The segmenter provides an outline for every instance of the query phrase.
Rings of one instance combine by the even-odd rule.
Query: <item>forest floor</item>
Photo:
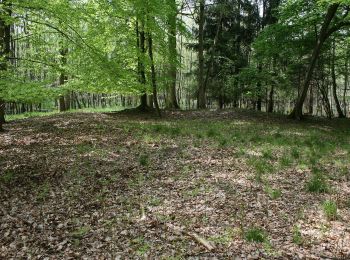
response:
[[[162,119],[131,113],[70,113],[13,121],[6,125],[7,132],[0,134],[0,258],[7,259],[13,258],[70,259],[82,258],[111,259],[199,259],[203,258],[238,259],[350,259],[350,121],[311,119],[301,122],[291,121],[282,116],[232,110],[219,111],[184,111],[168,112]]]

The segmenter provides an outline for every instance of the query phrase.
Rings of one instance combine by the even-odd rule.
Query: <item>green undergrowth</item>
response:
[[[59,110],[55,109],[50,110],[46,112],[27,112],[19,114],[12,114],[6,115],[6,119],[7,121],[11,121],[29,118],[44,117],[51,116],[56,114],[69,113],[105,113],[119,111],[120,111],[126,108],[118,106],[117,106],[111,106],[113,107],[109,107],[103,108],[102,107],[96,108],[90,108],[74,109],[64,112],[59,112]]]

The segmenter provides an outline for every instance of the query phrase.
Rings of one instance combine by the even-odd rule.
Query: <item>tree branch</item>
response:
[[[326,32],[326,37],[325,37],[326,39],[332,35],[334,33],[344,27],[349,26],[350,26],[350,21],[342,21],[332,27],[328,29],[327,34]]]

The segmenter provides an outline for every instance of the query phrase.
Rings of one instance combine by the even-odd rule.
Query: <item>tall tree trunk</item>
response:
[[[346,97],[348,85],[348,59],[346,56],[345,63],[345,67],[344,84],[343,100],[344,114],[346,118],[347,115],[347,104]]]
[[[206,108],[206,97],[204,79],[204,26],[204,18],[205,4],[205,0],[200,0],[199,5],[200,3],[199,10],[199,26],[198,30],[199,35],[198,42],[198,67],[199,65],[198,72],[198,91],[197,106],[200,110]]]
[[[331,119],[333,115],[330,103],[330,100],[329,100],[327,91],[323,91],[321,90],[322,99],[324,106],[325,111],[327,116],[327,118]]]
[[[146,51],[145,44],[145,40],[144,23],[141,23],[141,30],[139,30],[139,26],[137,21],[136,23],[137,44],[137,46],[140,51],[141,55],[142,56],[138,58],[139,80],[144,89],[142,90],[143,92],[140,98],[140,103],[139,109],[142,111],[147,111],[148,109],[147,100],[146,83],[145,66],[144,62]]]
[[[214,56],[216,47],[219,40],[219,35],[222,25],[222,19],[223,13],[221,10],[220,13],[217,25],[215,36],[212,46],[211,46],[209,51],[210,55],[209,60],[209,64],[208,64],[204,82],[204,89],[206,89],[208,84],[210,73],[214,66]],[[223,99],[222,100],[223,102]]]
[[[148,100],[147,99],[147,103],[150,109],[154,109],[154,105],[152,104],[154,104],[153,99],[153,92],[152,94],[147,96]]]
[[[166,103],[166,107],[170,109],[179,109],[179,107],[176,96],[176,91],[177,69],[177,48],[176,43],[177,27],[176,21],[177,17],[177,8],[175,0],[170,0],[171,10],[168,16],[168,36],[169,58],[168,64],[169,68],[168,75],[169,79],[168,92]]]
[[[262,110],[262,85],[260,79],[257,83],[257,87],[258,95],[256,106],[257,110],[260,111]],[[262,66],[259,62],[258,69],[259,73],[263,72],[262,71]]]
[[[148,45],[149,55],[151,63],[151,78],[152,82],[153,98],[154,105],[156,109],[158,116],[161,117],[161,114],[158,102],[157,95],[157,94],[156,75],[154,63],[153,54],[153,44],[152,37],[150,33],[148,33]]]
[[[6,71],[7,69],[7,64],[11,50],[11,25],[7,24],[6,23],[4,19],[1,17],[6,16],[11,16],[12,14],[11,9],[11,5],[5,0],[2,1],[3,7],[1,11],[0,9],[0,71]],[[3,125],[5,122],[5,109],[6,105],[5,101],[0,98],[0,131],[3,131]]]
[[[268,111],[266,112],[271,113],[273,112],[274,104],[274,86],[271,86],[271,89],[269,93]]]
[[[309,115],[313,115],[314,98],[313,89],[313,85],[310,85],[309,98],[309,106],[308,111]]]
[[[337,87],[335,69],[335,63],[336,55],[335,51],[336,47],[335,39],[333,43],[332,54],[331,72],[332,80],[332,91],[334,100],[339,118],[344,118],[345,116],[342,111],[340,103],[337,96]]]
[[[63,112],[68,110],[65,95],[62,94],[59,98],[59,108],[60,112]],[[62,47],[60,51],[61,59],[61,65],[64,66],[67,64],[67,58],[66,56],[68,52],[68,49],[63,47]],[[61,73],[59,79],[59,85],[62,86],[65,84],[68,78],[64,71],[61,71]],[[62,45],[64,44],[62,43],[61,43]]]
[[[322,25],[321,30],[314,48],[310,63],[308,67],[307,73],[302,88],[300,95],[299,95],[293,110],[289,116],[290,118],[301,119],[303,112],[303,105],[306,98],[310,83],[312,79],[313,74],[316,64],[318,58],[322,47],[324,43],[330,35],[329,26],[335,15],[337,10],[340,5],[339,3],[334,3],[329,6],[326,16]]]

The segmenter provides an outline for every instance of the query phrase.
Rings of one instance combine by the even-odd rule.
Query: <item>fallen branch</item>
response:
[[[174,225],[165,223],[165,226],[170,229],[174,231],[178,234],[183,234],[188,236],[192,238],[198,243],[204,246],[207,250],[211,251],[215,249],[215,245],[211,242],[206,240],[195,233],[185,231],[184,228],[178,227]]]

